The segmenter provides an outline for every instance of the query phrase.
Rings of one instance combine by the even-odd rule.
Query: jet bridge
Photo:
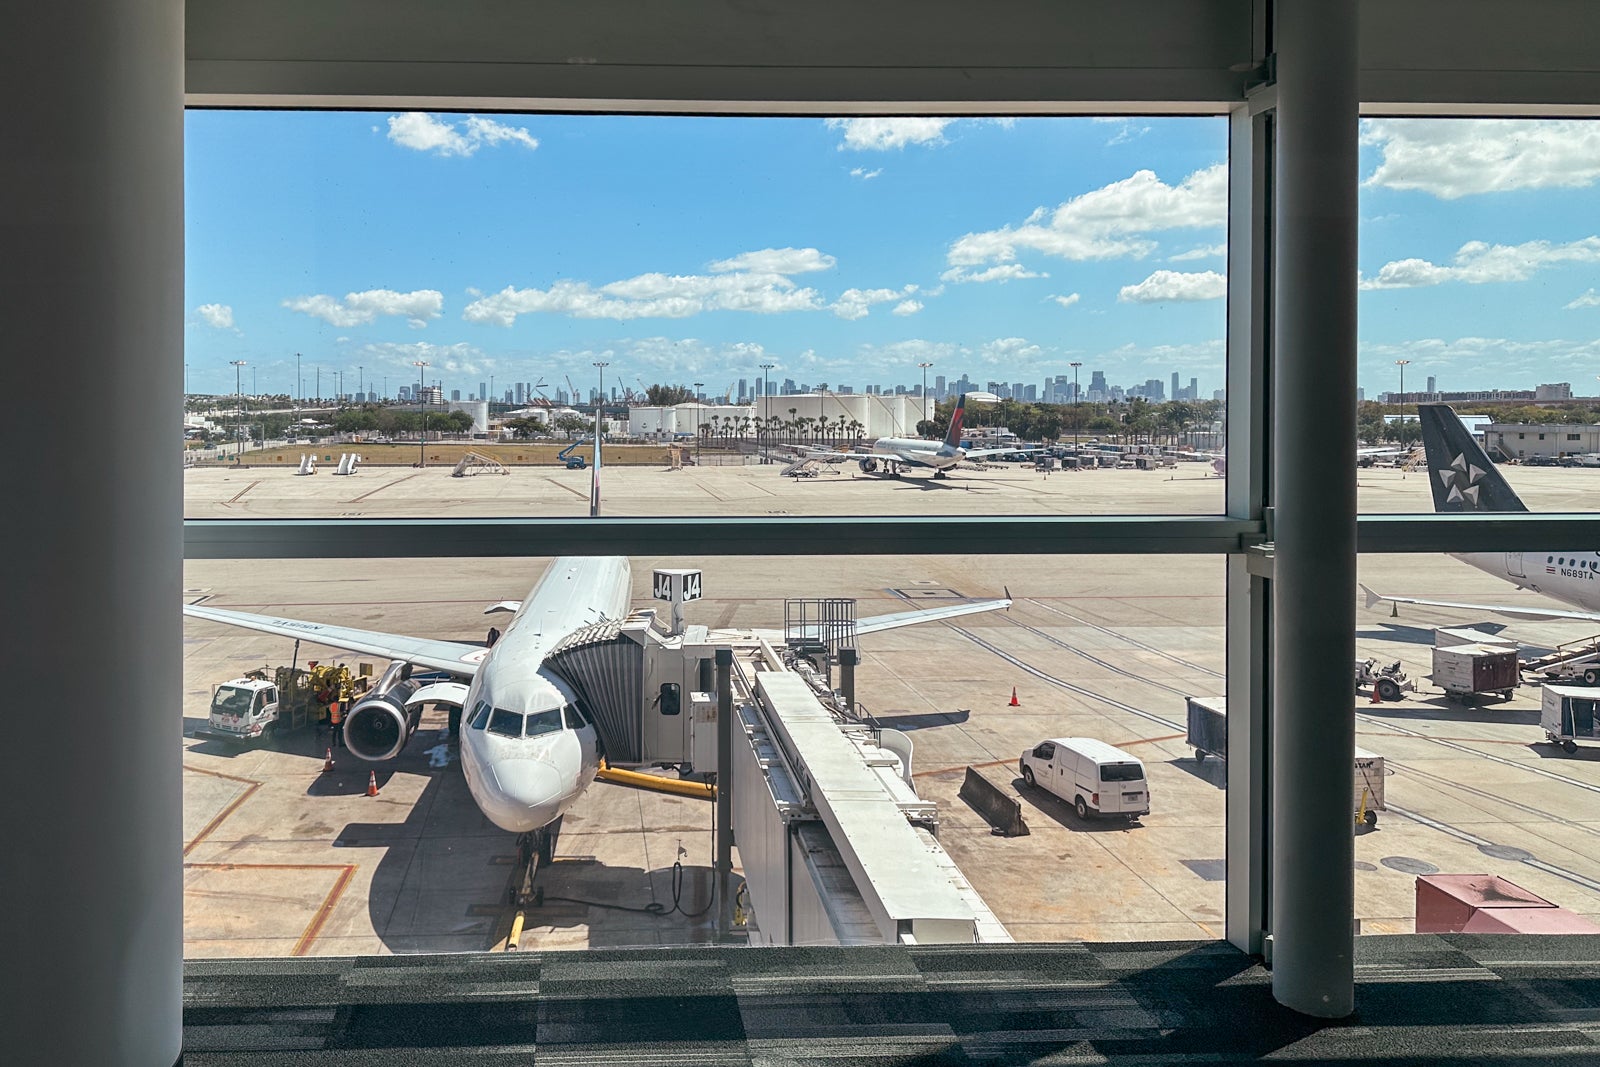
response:
[[[850,704],[808,657],[854,634],[854,604],[815,601],[787,612],[785,636],[797,647],[773,646],[777,633],[684,626],[682,634],[665,633],[653,610],[577,630],[553,650],[545,663],[570,684],[595,724],[612,765],[676,765],[682,774],[717,771],[717,782],[731,792],[731,830],[753,918],[747,925],[751,944],[770,945],[964,943],[1011,941],[1010,936],[937,841],[938,806],[917,796],[911,784],[912,739],[854,721]],[[717,767],[718,700],[713,667],[718,649],[731,649],[730,697],[733,731],[730,768]]]

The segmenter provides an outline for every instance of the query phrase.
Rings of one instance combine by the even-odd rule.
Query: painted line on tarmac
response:
[[[185,869],[209,870],[221,872],[274,870],[287,871],[327,870],[340,872],[333,885],[304,929],[290,955],[303,956],[307,954],[348,886],[358,865],[308,864],[205,863],[184,863]]]
[[[1356,714],[1357,720],[1389,729],[1401,734],[1424,740],[1477,757],[1544,777],[1596,793],[1600,793],[1600,786],[1551,771],[1535,765],[1480,751],[1450,740],[1433,736],[1365,715]]]
[[[1481,850],[1485,848],[1505,847],[1470,832],[1395,805],[1387,804],[1384,810],[1398,815],[1477,847]],[[1600,894],[1600,882],[1564,868],[1532,857],[1518,862],[1586,888]]]
[[[361,502],[378,493],[416,477],[418,477],[418,473],[412,473],[381,485],[344,503],[351,504]]]
[[[183,770],[247,785],[247,788],[210,820],[200,832],[186,844],[181,854],[186,857],[196,847],[207,838],[230,816],[263,785],[260,781],[203,769],[183,764]]]
[[[1028,602],[1052,613],[1062,616],[1089,628],[1119,639],[1136,648],[1152,653],[1177,664],[1220,679],[1224,677],[1223,673],[1178,656],[1156,646],[1138,640],[1109,627],[1089,621],[1058,608],[1052,607],[1038,598],[1028,598]],[[1140,599],[1119,597],[1110,599]],[[1161,599],[1174,599],[1169,596]],[[1094,599],[1092,598],[1072,598],[1076,599]]]

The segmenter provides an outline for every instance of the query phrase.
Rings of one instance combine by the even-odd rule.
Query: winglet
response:
[[[1375,592],[1364,584],[1358,583],[1359,587],[1365,595],[1365,605],[1366,609],[1371,610],[1386,599],[1383,596]]]
[[[1013,599],[1009,591],[1008,586],[1003,585],[1004,594],[1004,598],[1007,602],[1007,611],[1013,602]]]

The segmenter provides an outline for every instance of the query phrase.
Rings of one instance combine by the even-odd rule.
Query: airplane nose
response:
[[[508,760],[495,764],[493,769],[498,790],[508,806],[534,817],[548,810],[552,817],[561,793],[561,779],[556,769],[549,764],[533,760]]]

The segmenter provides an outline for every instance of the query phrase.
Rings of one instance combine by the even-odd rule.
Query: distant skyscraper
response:
[[[480,401],[489,399],[488,394],[488,387],[486,382],[480,382],[478,389],[478,398]]]
[[[1180,382],[1179,372],[1174,371],[1171,375],[1171,398],[1175,400],[1181,399]]]
[[[941,400],[945,398],[946,394],[946,377],[943,375],[936,375],[935,380],[933,395],[936,399]]]
[[[1196,377],[1190,377],[1186,399],[1193,401],[1197,401],[1199,396],[1198,391],[1198,381]]]
[[[525,386],[523,382],[517,382],[514,387],[515,391],[515,398],[514,403],[519,407],[523,405],[525,401]]]
[[[1110,391],[1103,371],[1096,370],[1091,373],[1091,380],[1088,386],[1088,399],[1093,400],[1105,400],[1110,398]]]
[[[1016,399],[1022,399],[1026,389],[1025,383],[1019,382],[1014,382],[1011,388],[1011,396]]]
[[[1437,392],[1436,377],[1431,375],[1427,377],[1427,392],[1431,394]]]
[[[741,403],[745,402],[749,395],[749,388],[748,379],[744,378],[738,379],[738,398]]]
[[[412,388],[407,385],[401,385],[397,391],[397,396],[400,401],[405,402],[409,402],[412,398]]]
[[[452,389],[450,398],[452,402],[460,402],[461,398],[460,389]]]

